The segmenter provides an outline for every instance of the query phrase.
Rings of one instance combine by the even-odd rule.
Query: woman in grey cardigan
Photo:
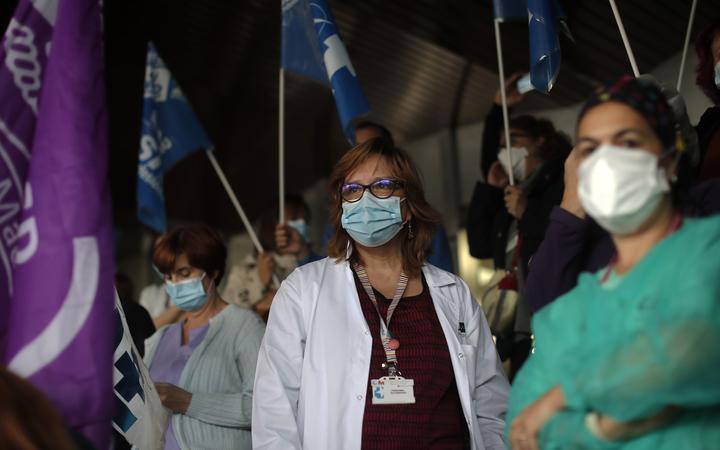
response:
[[[258,351],[264,331],[264,323],[255,313],[224,302],[216,290],[225,270],[226,248],[220,236],[208,226],[196,225],[176,228],[161,237],[156,243],[153,254],[153,262],[165,276],[167,292],[175,305],[185,311],[184,316],[179,322],[160,329],[146,341],[145,359],[163,405],[173,413],[165,434],[165,449],[252,449],[250,432],[253,384]]]

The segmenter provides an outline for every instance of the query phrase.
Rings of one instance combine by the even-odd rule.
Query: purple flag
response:
[[[107,172],[107,146],[101,12],[99,0],[21,0],[0,45],[0,228],[0,355],[10,369],[27,378],[51,399],[68,425],[85,434],[97,448],[108,448],[112,415],[113,295],[113,257],[111,249],[111,209]]]

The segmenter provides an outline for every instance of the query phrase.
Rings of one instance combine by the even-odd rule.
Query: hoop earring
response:
[[[411,240],[415,238],[415,234],[413,230],[412,223],[413,222],[408,222],[408,232],[407,237],[410,241]]]

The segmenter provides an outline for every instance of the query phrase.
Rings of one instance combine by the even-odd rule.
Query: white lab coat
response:
[[[252,419],[253,449],[360,450],[373,334],[378,330],[370,330],[363,315],[350,266],[327,258],[298,268],[283,282],[274,299],[266,331],[259,354],[255,380]],[[423,270],[438,317],[447,341],[463,411],[469,428],[473,450],[504,450],[503,431],[509,385],[502,369],[484,314],[472,297],[466,284],[458,277],[431,265],[424,265]],[[465,324],[465,334],[459,331],[459,322]]]

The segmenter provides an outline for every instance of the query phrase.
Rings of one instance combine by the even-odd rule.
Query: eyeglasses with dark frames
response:
[[[368,185],[357,183],[346,183],[341,186],[340,191],[342,199],[347,202],[355,202],[361,199],[365,191],[369,189],[370,193],[378,199],[385,199],[391,197],[397,189],[403,188],[404,184],[401,180],[391,179],[379,179]]]

